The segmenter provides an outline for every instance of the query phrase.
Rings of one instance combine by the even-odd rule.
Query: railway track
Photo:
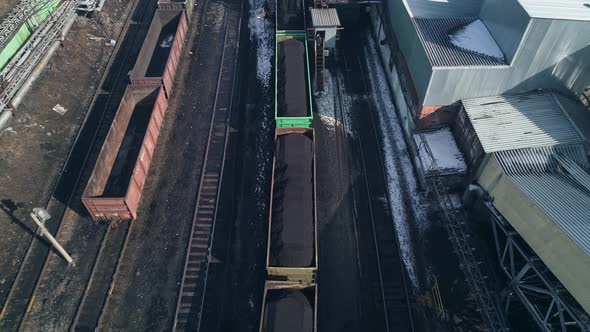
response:
[[[392,223],[392,215],[388,204],[390,200],[389,193],[385,185],[385,167],[380,143],[378,137],[378,128],[375,122],[375,108],[369,105],[369,116],[371,131],[373,139],[368,145],[376,146],[377,158],[381,173],[377,180],[383,187],[381,191],[387,199],[381,206],[381,211],[375,212],[373,207],[373,213],[372,224],[379,258],[382,282],[382,289],[388,326],[390,331],[415,331],[411,313],[408,292],[405,275],[405,271],[399,250],[398,238]],[[369,96],[370,92],[367,83],[367,79],[359,55],[356,59],[361,75],[361,81],[365,96]],[[367,185],[367,192],[375,192],[375,185],[370,189],[370,175],[367,170],[363,154],[363,171]]]
[[[338,169],[338,173],[343,175],[348,173],[350,187],[354,187],[354,182],[350,173],[352,170],[352,164],[350,158],[346,157],[347,163],[345,169],[341,164],[342,156],[348,153],[340,151],[349,145],[347,130],[347,124],[346,117],[344,113],[345,106],[343,101],[343,97],[341,93],[341,89],[337,72],[332,62],[329,62],[326,70],[331,69],[331,72],[336,75],[332,78],[334,90],[334,119],[336,120],[335,127],[335,144],[337,151]],[[340,175],[338,178],[338,202],[344,199],[342,194],[350,190],[352,197],[350,200],[352,218],[356,219],[358,214],[356,204],[355,191],[350,189],[344,182]],[[363,276],[363,268],[361,262],[361,254],[359,246],[361,242],[359,238],[359,232],[357,224],[354,220],[348,224],[352,224],[352,229],[350,230],[353,234],[355,252],[358,272],[361,280]],[[359,317],[363,317],[363,307],[358,305]],[[359,329],[362,327],[358,326],[355,328]]]
[[[368,100],[360,100],[362,106],[369,113],[356,114],[350,124],[356,138],[356,148],[358,152],[361,181],[353,184],[353,192],[355,196],[355,210],[364,208],[370,222],[370,237],[373,242],[371,246],[375,255],[377,276],[372,273],[368,273],[363,277],[369,280],[369,290],[375,294],[376,306],[382,314],[385,323],[383,327],[387,331],[414,331],[408,297],[408,292],[406,284],[403,265],[399,251],[397,238],[391,222],[391,212],[388,205],[389,197],[384,182],[385,167],[383,163],[372,106]],[[348,86],[353,86],[352,71],[360,73],[360,84],[357,92],[366,99],[370,95],[362,65],[358,56],[352,59],[343,52],[344,75]],[[373,169],[369,172],[368,165],[378,165],[377,172]],[[337,79],[337,91],[342,91]],[[342,118],[346,127],[346,118],[342,113]],[[359,128],[363,124],[363,131]],[[380,196],[387,200],[380,200]]]
[[[119,42],[110,57],[100,82],[82,124],[79,130],[73,146],[68,155],[66,161],[46,206],[54,218],[46,222],[46,227],[57,236],[67,228],[74,225],[64,225],[64,219],[66,212],[73,202],[73,198],[82,191],[79,185],[83,183],[85,166],[97,152],[97,141],[110,127],[109,119],[114,113],[109,105],[117,105],[123,94],[127,79],[123,74],[128,71],[127,66],[133,47],[129,47],[142,40],[139,27],[144,23],[148,23],[149,15],[151,6],[137,6],[142,0],[135,0],[131,8],[118,37]],[[0,316],[0,330],[22,330],[31,308],[34,303],[39,286],[44,278],[49,278],[47,270],[50,249],[47,244],[33,237],[3,306]],[[111,239],[111,230],[107,230],[102,241],[103,247],[107,239]],[[101,248],[97,257],[104,257],[100,253],[105,251]],[[134,17],[140,24],[133,22]]]
[[[127,244],[134,222],[125,222],[117,228],[110,227],[107,231],[101,243],[101,247],[93,265],[92,271],[70,328],[71,331],[90,331],[102,325],[103,314],[109,302],[110,295],[115,284],[115,277],[119,269],[121,260],[127,247]]]
[[[223,172],[225,163],[225,154],[229,129],[228,121],[232,106],[236,74],[239,31],[239,26],[242,8],[241,3],[231,3],[225,5],[229,8],[225,21],[224,45],[217,84],[216,94],[207,146],[192,225],[192,229],[186,253],[186,258],[175,315],[173,330],[175,331],[198,330],[201,324],[201,318],[209,311],[213,310],[205,299],[205,292],[211,257],[211,244],[215,229],[215,225]],[[237,11],[238,15],[233,14]]]

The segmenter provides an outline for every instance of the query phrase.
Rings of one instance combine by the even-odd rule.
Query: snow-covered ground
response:
[[[258,196],[258,201],[260,213],[264,213],[267,205],[264,198],[265,188],[267,181],[268,166],[272,157],[272,150],[269,151],[267,142],[266,141],[272,129],[273,114],[272,105],[271,87],[272,69],[273,71],[272,61],[274,53],[273,41],[274,27],[272,22],[269,18],[273,15],[267,15],[264,9],[273,7],[268,4],[266,0],[250,0],[250,12],[248,25],[250,30],[250,40],[256,47],[256,73],[261,92],[263,96],[261,104],[257,105],[254,111],[259,113],[259,135],[257,135],[257,154],[256,158],[259,165],[256,184],[256,192]]]
[[[397,234],[402,258],[414,287],[420,287],[417,275],[415,254],[413,248],[414,239],[412,237],[410,229],[414,226],[421,234],[428,226],[426,202],[420,194],[416,176],[404,138],[403,132],[391,98],[385,75],[382,68],[373,38],[367,33],[367,41],[365,62],[368,69],[368,81],[371,91],[371,100],[376,104],[374,109],[377,113],[382,152],[385,165],[386,178],[389,197],[389,201],[393,221]]]
[[[336,82],[334,76],[330,70],[326,70],[325,77],[324,90],[321,92],[316,94],[314,98],[316,102],[316,110],[322,122],[327,125],[330,130],[333,130],[328,126],[341,126],[341,123],[337,120],[340,116],[336,114],[335,98],[334,94],[337,92],[335,84]],[[349,116],[352,109],[352,96],[345,94],[341,96],[343,112],[348,114]],[[345,128],[348,136],[353,137],[354,133],[351,126],[351,121],[345,121]],[[340,79],[340,84],[344,84],[340,74],[337,74],[339,81]]]
[[[271,80],[273,67],[272,62],[274,54],[274,25],[272,19],[272,15],[268,15],[267,8],[274,8],[274,4],[270,6],[270,0],[250,0],[250,10],[248,22],[250,33],[250,44],[256,53],[256,74],[258,86],[257,92],[259,93],[256,103],[252,108],[248,109],[249,112],[255,112],[254,118],[256,123],[255,136],[256,152],[255,156],[256,168],[256,178],[254,188],[254,195],[257,209],[250,211],[248,222],[249,228],[256,229],[262,232],[264,223],[268,213],[269,202],[268,201],[272,164],[274,129],[274,116],[272,88]],[[255,304],[259,300],[254,292],[249,292],[249,308],[252,313],[255,309]],[[258,242],[258,250],[262,249],[262,242]],[[252,270],[257,268],[255,263]]]
[[[426,174],[461,173],[467,171],[467,166],[461,153],[458,148],[449,128],[441,128],[436,130],[427,132],[417,133],[413,135],[416,144],[423,169]]]
[[[478,19],[473,22],[458,29],[449,34],[449,38],[452,44],[462,49],[480,54],[504,61],[504,54],[487,28],[481,20]]]
[[[272,17],[265,12],[266,8],[273,8],[273,6],[268,6],[265,0],[250,0],[250,13],[248,25],[250,30],[250,40],[256,42],[257,46],[257,77],[262,86],[266,88],[270,87],[272,74],[272,63],[274,48],[272,44],[274,29],[272,22],[268,17]]]

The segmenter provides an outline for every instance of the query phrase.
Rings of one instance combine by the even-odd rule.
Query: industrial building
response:
[[[421,127],[429,127],[447,123],[452,116],[446,107],[462,99],[528,91],[541,88],[558,90],[576,97],[581,95],[589,84],[590,64],[585,60],[589,58],[590,10],[582,1],[569,0],[565,1],[495,0],[430,1],[422,0],[393,0],[387,2],[382,18],[389,26],[378,37],[382,44],[388,43],[394,54],[392,60],[384,59],[384,63],[395,62],[405,90],[412,96],[413,116],[417,118]]]
[[[487,208],[486,214],[494,229],[484,236],[494,239],[496,259],[508,280],[498,299],[506,316],[510,313],[512,300],[520,301],[541,330],[588,330],[590,307],[588,240],[589,236],[590,175],[588,167],[590,118],[587,95],[590,82],[590,8],[581,1],[475,0],[448,1],[392,0],[382,7],[374,6],[371,11],[373,37],[377,43],[382,62],[385,66],[406,137],[413,137],[415,159],[428,183],[463,188],[468,182],[480,187],[479,198]],[[454,142],[446,139],[449,126],[461,156],[443,157],[455,151]],[[463,159],[468,168],[466,173],[461,165]]]
[[[0,220],[4,228],[0,235],[0,330],[109,330],[296,331],[590,331],[590,4],[582,0],[230,0],[208,1],[180,0],[13,0],[0,8],[0,144]],[[40,218],[45,239],[37,236],[27,218]]]

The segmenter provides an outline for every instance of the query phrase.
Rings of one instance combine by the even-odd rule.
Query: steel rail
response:
[[[75,181],[73,186],[67,197],[67,201],[58,223],[55,227],[56,229],[55,234],[59,234],[66,209],[71,203],[77,188],[81,181],[84,167],[88,160],[91,153],[91,148],[87,149],[82,161],[82,165],[77,174],[70,174],[66,171],[69,164],[74,155],[74,151],[94,107],[98,96],[101,92],[101,88],[104,84],[115,59],[118,55],[121,44],[119,42],[113,51],[105,68],[100,82],[95,89],[93,98],[88,106],[88,110],[82,123],[78,130],[74,143],[69,151],[58,178],[53,188],[45,206],[49,206],[58,189],[60,184],[65,176],[75,176]],[[16,287],[27,287],[17,283],[23,276],[26,265],[32,254],[33,247],[38,241],[34,235],[31,239],[26,253],[22,261],[2,308],[2,312],[0,315],[0,324],[4,317],[11,301],[16,301],[13,297]],[[44,274],[48,260],[49,247],[47,253],[44,259],[43,264],[38,274],[35,276],[34,287],[27,301],[27,309],[31,306],[31,302],[34,298],[39,285],[39,281]],[[88,147],[92,147],[95,143],[106,113],[106,107],[110,102],[112,94],[109,94],[105,106],[100,114],[97,126],[93,133]],[[140,0],[133,0],[135,1],[117,38],[120,42],[127,32],[134,12]],[[20,317],[18,323],[19,328],[21,328],[27,314],[28,309]],[[118,70],[115,81],[118,81],[122,72],[122,68]],[[124,54],[128,54],[129,50],[127,48]]]
[[[211,244],[213,238],[223,171],[225,163],[225,154],[229,129],[228,121],[232,106],[236,73],[237,53],[237,40],[240,36],[236,36],[236,41],[228,37],[232,35],[231,29],[237,28],[230,25],[233,19],[232,14],[236,9],[234,5],[229,3],[226,7],[223,46],[215,97],[203,167],[201,172],[199,186],[191,228],[191,234],[187,247],[182,279],[179,291],[173,326],[173,331],[198,330],[206,303],[204,302],[208,271],[211,257]]]

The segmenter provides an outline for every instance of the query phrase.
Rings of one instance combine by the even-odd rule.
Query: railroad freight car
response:
[[[174,77],[177,69],[184,44],[188,27],[186,16],[184,10],[157,10],[153,19],[131,75],[131,81],[133,85],[154,84],[162,84],[168,99],[172,91]]]
[[[267,253],[267,273],[269,279],[311,282],[315,280],[318,260],[317,234],[316,187],[316,171],[314,149],[314,130],[309,128],[277,128],[275,140],[275,151],[272,180]]]
[[[305,17],[305,9],[303,0],[281,0],[275,1],[276,15],[276,31],[279,32],[283,31],[302,32],[306,32]]]
[[[317,329],[317,299],[318,293],[316,284],[308,284],[272,281],[267,281],[265,285],[260,323],[259,332],[284,332],[288,331],[299,332],[315,332]]]
[[[284,127],[300,127],[307,128],[312,126],[313,115],[310,85],[310,80],[308,54],[306,35],[304,32],[278,32],[276,36],[275,71],[275,118],[277,128]]]
[[[194,0],[158,0],[158,9],[165,10],[185,10],[188,17],[189,20],[194,6]]]
[[[150,165],[164,115],[168,105],[163,88],[159,85],[149,85],[135,86],[131,85],[127,88],[101,150],[88,183],[82,196],[82,200],[93,219],[97,221],[117,221],[136,218],[137,210]]]

